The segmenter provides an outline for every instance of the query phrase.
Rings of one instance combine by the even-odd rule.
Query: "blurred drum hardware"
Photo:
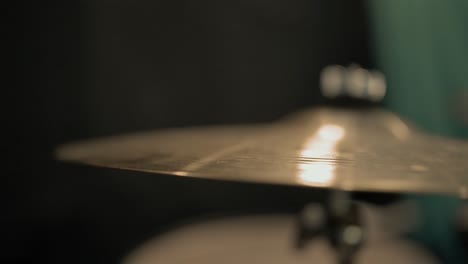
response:
[[[186,177],[287,185],[312,188],[329,188],[331,192],[327,205],[310,203],[297,218],[296,248],[304,248],[308,241],[325,235],[338,254],[337,263],[383,263],[385,256],[402,257],[402,263],[430,263],[426,255],[415,252],[413,257],[407,254],[414,246],[402,243],[400,248],[392,245],[396,240],[379,240],[383,244],[366,245],[366,238],[379,232],[372,229],[366,207],[350,198],[350,192],[401,193],[431,193],[457,196],[463,199],[468,198],[468,142],[431,135],[425,133],[396,115],[376,106],[386,93],[385,79],[381,73],[363,69],[355,65],[346,68],[341,66],[329,66],[322,71],[321,88],[325,97],[332,99],[330,106],[307,109],[270,124],[217,126],[196,128],[172,129],[113,137],[68,144],[58,148],[56,154],[59,160],[90,165]],[[213,260],[218,262],[225,252],[233,254],[231,262],[308,263],[315,253],[299,255],[285,249],[286,234],[292,219],[282,217],[273,217],[260,220],[231,220],[208,226],[199,226],[195,229],[186,229],[168,236],[168,245],[156,243],[155,249],[165,248],[155,260],[130,263],[186,263],[199,260],[205,263],[212,263],[205,257],[213,253]],[[172,252],[180,248],[188,258],[176,258]],[[350,100],[367,101],[357,107],[349,105]],[[374,253],[386,248],[388,252],[381,255]],[[233,238],[223,237],[234,230]],[[265,237],[256,235],[255,232],[266,233]],[[179,245],[170,241],[183,241]],[[226,263],[228,257],[224,257],[221,262]],[[210,233],[215,233],[222,237],[215,237]],[[217,248],[222,244],[229,248]],[[246,255],[247,249],[254,250]]]
[[[332,65],[327,67],[322,71],[321,78],[321,85],[320,87],[323,95],[328,98],[334,98],[345,95],[348,95],[353,98],[362,99],[366,99],[372,102],[380,102],[384,97],[386,93],[386,84],[384,75],[378,71],[369,71],[362,68],[357,65],[352,65],[348,68],[338,65]]]

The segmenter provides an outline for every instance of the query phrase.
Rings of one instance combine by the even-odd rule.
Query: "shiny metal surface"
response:
[[[420,131],[393,114],[381,109],[370,109],[318,108],[306,110],[273,123],[243,126],[221,126],[198,128],[174,129],[94,140],[61,146],[57,151],[57,157],[61,160],[107,167],[174,175],[178,176],[312,187],[322,187],[346,190],[387,192],[425,192],[453,194],[462,197],[468,197],[468,143],[464,141],[431,136]]]

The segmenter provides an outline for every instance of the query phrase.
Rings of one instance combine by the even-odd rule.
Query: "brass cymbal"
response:
[[[59,147],[56,154],[59,160],[113,168],[141,171],[187,177],[312,187],[330,188],[354,191],[398,192],[423,192],[451,194],[466,198],[468,194],[468,142],[428,135],[386,110],[375,108],[351,109],[325,107],[306,110],[273,123],[252,125],[239,125],[176,129],[169,129],[151,132],[120,136],[69,144]]]

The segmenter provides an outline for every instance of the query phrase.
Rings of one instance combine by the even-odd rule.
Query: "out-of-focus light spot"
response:
[[[365,91],[366,93],[366,88],[368,84],[368,76],[369,74],[367,70],[360,68],[354,68],[356,69],[351,68],[346,75],[346,85],[348,94],[353,97],[358,98],[365,98],[366,96]]]
[[[318,162],[315,164],[301,164],[300,180],[302,183],[321,186],[325,186],[329,183],[334,179],[334,172],[335,166]]]
[[[343,236],[342,238],[344,242],[350,245],[354,245],[358,244],[362,241],[363,233],[361,228],[357,226],[353,225],[349,225],[351,226],[346,227],[343,232]]]
[[[322,70],[320,79],[321,85],[321,90],[323,95],[328,98],[334,98],[341,94],[343,87],[343,83],[344,67],[336,65],[326,67]]]
[[[318,131],[318,136],[319,134],[320,138],[331,141],[337,141],[343,138],[345,131],[344,133],[344,129],[340,126],[336,125],[324,125],[320,127]]]
[[[368,81],[367,92],[369,99],[375,102],[377,102],[381,101],[384,97],[386,93],[387,88],[386,87],[386,82],[385,78],[383,74],[377,71],[371,71],[369,75]]]
[[[177,171],[173,173],[176,175],[181,176],[188,176],[188,173],[184,171]]]
[[[302,162],[298,164],[298,180],[304,184],[316,186],[328,186],[334,179],[335,166],[333,163],[329,163],[325,160],[320,159],[330,157],[330,155],[334,155],[338,142],[345,136],[345,130],[340,126],[332,124],[325,124],[320,127],[315,134],[311,136],[310,139],[305,142],[299,154],[303,158],[309,158],[314,160],[307,162]]]

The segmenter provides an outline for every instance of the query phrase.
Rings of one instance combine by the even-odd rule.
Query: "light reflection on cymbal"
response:
[[[312,158],[316,159],[321,157],[326,158],[331,154],[335,153],[336,147],[339,142],[345,135],[345,130],[340,126],[333,124],[326,124],[321,126],[315,134],[306,141],[303,148],[299,153],[299,157]],[[334,164],[328,162],[326,160],[318,160],[311,163],[298,163],[298,181],[307,185],[313,184],[311,185],[328,186],[334,179],[334,172],[336,168]]]
[[[387,125],[392,134],[397,138],[401,140],[404,140],[408,138],[410,133],[410,130],[406,124],[398,117],[394,115],[389,114],[387,118]]]

